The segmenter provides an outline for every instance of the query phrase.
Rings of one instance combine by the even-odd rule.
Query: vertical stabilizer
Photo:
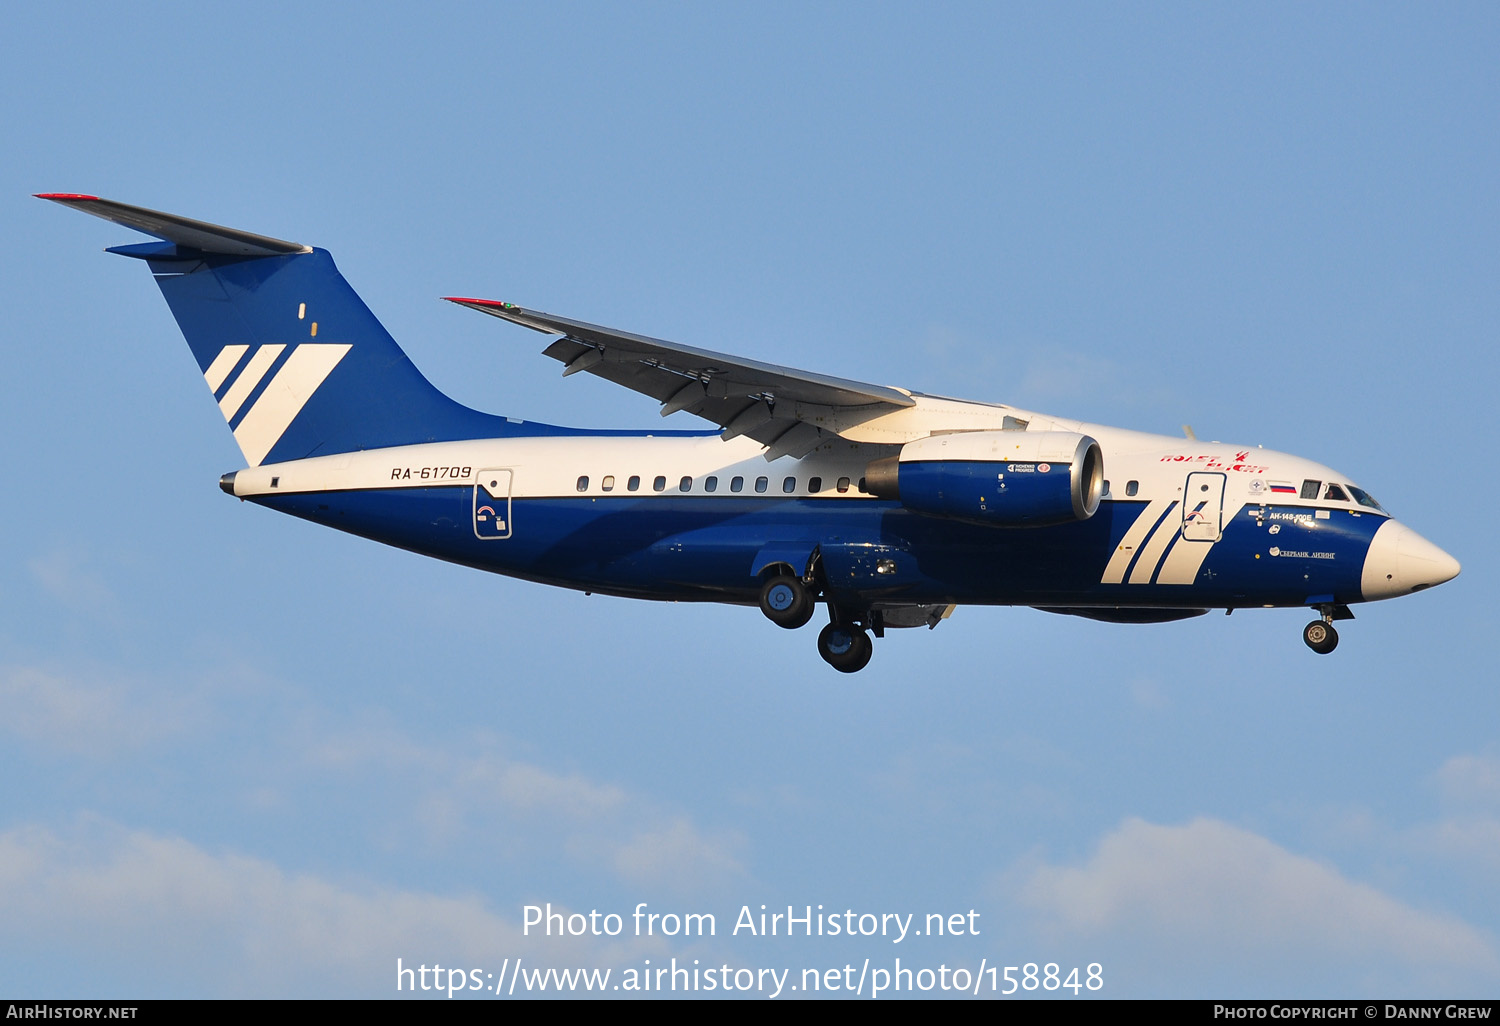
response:
[[[161,242],[112,248],[110,252],[145,260],[170,307],[249,466],[361,449],[517,433],[505,419],[476,411],[451,400],[427,381],[337,270],[328,251],[88,196],[50,194],[42,196],[157,237]]]

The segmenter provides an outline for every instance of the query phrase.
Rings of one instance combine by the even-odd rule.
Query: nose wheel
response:
[[[1321,620],[1315,620],[1306,625],[1303,634],[1305,643],[1315,652],[1322,654],[1331,653],[1336,647],[1338,643],[1338,634],[1331,624]]]

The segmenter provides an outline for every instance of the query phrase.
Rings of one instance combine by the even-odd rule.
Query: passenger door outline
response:
[[[1187,541],[1218,542],[1222,536],[1222,515],[1226,478],[1223,473],[1211,472],[1195,472],[1188,475],[1184,487],[1182,510],[1182,538]]]
[[[473,524],[475,536],[481,540],[504,540],[511,537],[513,530],[511,504],[511,492],[513,472],[511,468],[481,469],[476,476],[473,492]]]

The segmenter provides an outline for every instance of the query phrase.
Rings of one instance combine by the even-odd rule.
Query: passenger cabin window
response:
[[[1299,498],[1306,500],[1314,500],[1318,498],[1321,482],[1317,480],[1307,479],[1302,482]]]
[[[689,476],[683,476],[679,483],[679,491],[684,492],[690,492],[692,485],[692,478]]]
[[[1138,492],[1139,486],[1139,482],[1135,480],[1127,481],[1125,493],[1128,497],[1134,497]]]
[[[744,480],[742,476],[734,476],[731,481],[730,488],[731,492],[737,493],[742,491],[744,483]]]
[[[1108,496],[1110,492],[1110,483],[1108,479],[1105,479],[1102,483],[1102,489],[1101,496]]]
[[[1342,488],[1336,484],[1330,483],[1324,496],[1326,500],[1345,502],[1350,501]]]
[[[608,492],[612,491],[615,486],[615,477],[612,475],[606,475],[601,482],[601,487],[603,491]]]
[[[789,494],[794,492],[796,488],[796,478],[789,476],[784,479],[783,486],[783,492]]]
[[[588,487],[589,480],[588,476],[581,476],[577,478],[576,489],[579,492],[585,492]]]
[[[840,477],[837,482],[836,489],[838,493],[848,493],[851,483],[851,479],[848,477]]]
[[[704,484],[705,491],[711,493],[716,491],[718,482],[717,476],[710,476],[705,479]]]
[[[822,481],[821,477],[812,477],[808,483],[808,489],[810,494],[816,494],[822,490]]]
[[[666,486],[666,480],[665,476],[656,476],[653,482],[653,490],[657,492],[663,492]]]
[[[755,491],[759,493],[763,493],[767,490],[768,484],[768,478],[764,476],[756,478],[755,485]]]
[[[639,490],[641,480],[638,475],[633,475],[628,479],[627,486],[628,490],[632,492]]]

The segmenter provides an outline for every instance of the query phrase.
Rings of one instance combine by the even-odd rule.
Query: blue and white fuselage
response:
[[[593,372],[720,425],[712,432],[594,433],[512,421],[460,407],[426,383],[319,250],[84,196],[48,196],[164,240],[116,251],[148,261],[250,466],[224,476],[220,486],[241,499],[425,555],[526,580],[630,597],[756,605],[781,626],[802,626],[820,601],[829,613],[818,651],[839,670],[858,670],[870,657],[869,631],[940,623],[957,605],[1024,605],[1126,623],[1176,619],[1216,608],[1311,606],[1321,614],[1303,633],[1309,647],[1331,652],[1349,605],[1411,593],[1451,579],[1460,571],[1455,559],[1390,517],[1365,491],[1331,468],[1285,453],[1134,432],[991,404],[947,399],[762,364],[482,300],[455,301],[558,337],[546,350],[571,372]]]
[[[1072,427],[1099,440],[1110,477],[1097,511],[1086,520],[1031,529],[1003,529],[917,513],[859,490],[870,452],[858,443],[833,443],[823,452],[765,463],[758,442],[707,435],[517,437],[393,447],[265,465],[226,476],[224,490],[262,505],[427,555],[529,580],[630,597],[756,603],[765,566],[779,562],[802,574],[812,559],[840,549],[840,574],[824,569],[826,590],[853,603],[937,606],[984,604],[1166,610],[1351,604],[1415,591],[1453,576],[1455,563],[1376,507],[1324,497],[1333,485],[1352,492],[1345,476],[1308,460],[1265,450],[1208,445],[1078,423]],[[1190,540],[1185,506],[1207,484],[1213,501],[1196,513],[1208,538]],[[1299,497],[1306,481],[1318,481],[1316,497]],[[1297,493],[1273,493],[1271,481],[1294,485]],[[889,561],[861,560],[865,548]]]

